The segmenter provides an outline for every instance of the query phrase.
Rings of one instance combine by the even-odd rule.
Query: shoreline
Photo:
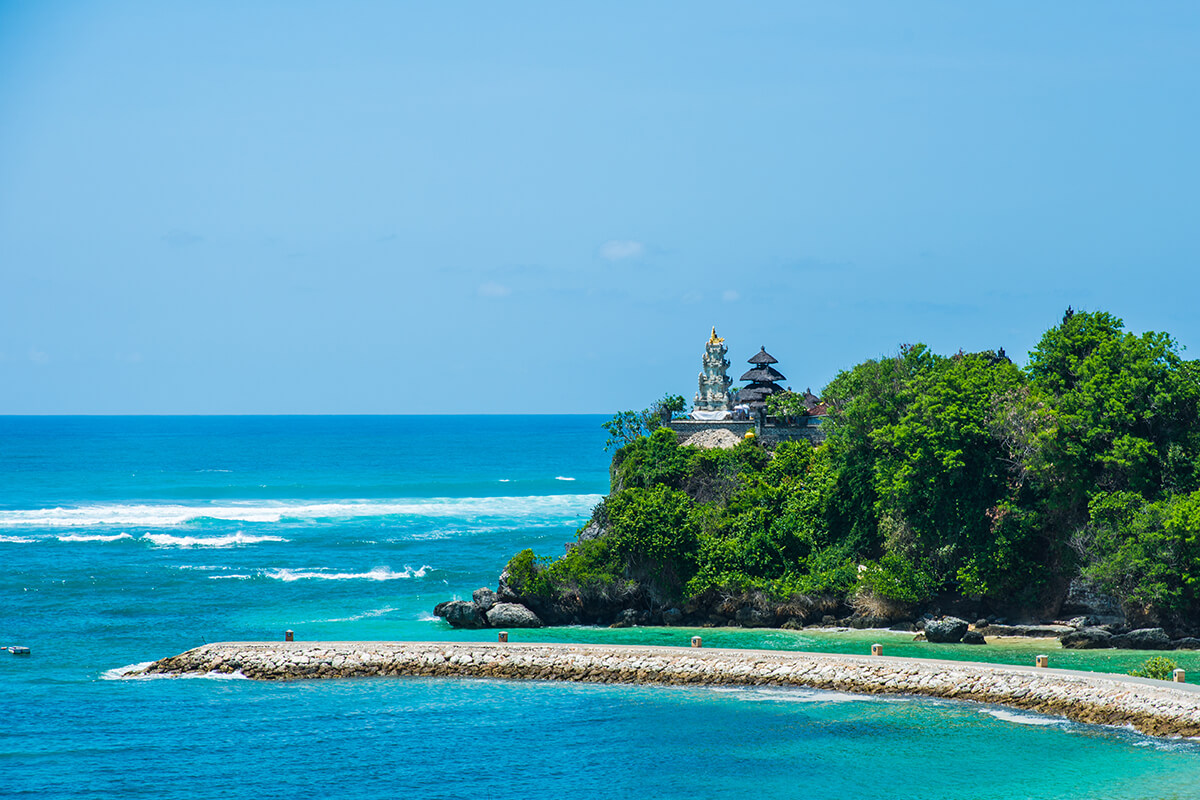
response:
[[[241,674],[255,680],[300,680],[363,677],[469,677],[662,685],[753,685],[792,686],[867,694],[902,694],[990,703],[1067,718],[1082,723],[1128,726],[1151,736],[1200,737],[1200,687],[1114,674],[984,663],[890,656],[860,656],[792,651],[719,649],[645,645],[446,642],[225,642],[208,644],[124,673],[125,678],[149,675]]]

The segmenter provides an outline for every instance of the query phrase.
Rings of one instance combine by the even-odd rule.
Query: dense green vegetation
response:
[[[999,352],[936,354],[923,345],[903,346],[895,357],[871,360],[839,374],[823,392],[830,407],[826,441],[818,447],[788,442],[769,451],[751,439],[728,451],[681,447],[667,428],[628,440],[612,460],[612,494],[595,510],[594,521],[606,535],[581,542],[565,558],[549,563],[524,552],[508,567],[518,585],[547,597],[569,594],[614,597],[641,589],[661,604],[709,593],[758,591],[781,600],[797,595],[830,594],[853,599],[860,607],[893,612],[950,595],[977,599],[983,606],[1037,612],[1055,608],[1071,579],[1081,574],[1150,617],[1179,628],[1200,609],[1200,363],[1183,359],[1172,337],[1161,333],[1131,334],[1108,313],[1074,313],[1069,308],[1061,323],[1044,334],[1023,370]]]

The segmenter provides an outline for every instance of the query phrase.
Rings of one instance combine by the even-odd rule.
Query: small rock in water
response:
[[[516,603],[498,603],[488,611],[486,619],[493,627],[518,628],[535,628],[542,627],[542,622],[533,612],[523,605]]]
[[[1068,649],[1100,649],[1113,647],[1111,634],[1103,629],[1092,627],[1086,627],[1072,633],[1066,634],[1060,638],[1061,647]]]
[[[474,629],[487,627],[487,621],[473,602],[459,601],[451,601],[442,606],[444,612],[442,615],[451,626],[458,628]]]
[[[1113,636],[1111,642],[1113,647],[1131,649],[1154,650],[1163,650],[1172,648],[1171,641],[1162,628],[1144,628],[1131,631],[1127,633]]]
[[[944,617],[943,619],[927,621],[924,630],[926,638],[929,642],[938,643],[957,643],[961,641],[969,626],[966,621],[956,617]]]
[[[479,607],[479,611],[486,614],[498,601],[497,593],[489,588],[484,587],[476,590],[472,595],[474,604]]]

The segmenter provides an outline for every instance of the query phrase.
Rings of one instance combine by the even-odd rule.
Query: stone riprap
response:
[[[1098,724],[1131,725],[1148,735],[1200,737],[1200,687],[1123,676],[988,664],[878,656],[863,657],[783,651],[760,651],[649,646],[443,642],[232,642],[209,644],[153,663],[128,675],[238,673],[252,679],[289,680],[383,676],[466,677],[650,684],[793,686],[873,694],[909,694],[992,703]]]

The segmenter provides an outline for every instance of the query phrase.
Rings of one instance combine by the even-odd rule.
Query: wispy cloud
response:
[[[725,302],[737,302],[740,298],[740,294],[737,290],[727,289],[722,294],[722,300]]]
[[[645,253],[645,247],[643,243],[630,240],[610,240],[601,245],[599,252],[602,258],[612,261],[641,257]]]
[[[508,297],[511,293],[511,288],[505,285],[495,282],[490,281],[479,285],[477,292],[480,296],[497,298],[502,297]]]
[[[162,237],[163,241],[174,247],[185,247],[193,245],[203,241],[203,237],[197,234],[191,232],[180,230],[172,230]]]
[[[36,347],[31,347],[28,353],[28,357],[31,362],[37,364],[45,364],[49,363],[50,359],[49,355]]]

